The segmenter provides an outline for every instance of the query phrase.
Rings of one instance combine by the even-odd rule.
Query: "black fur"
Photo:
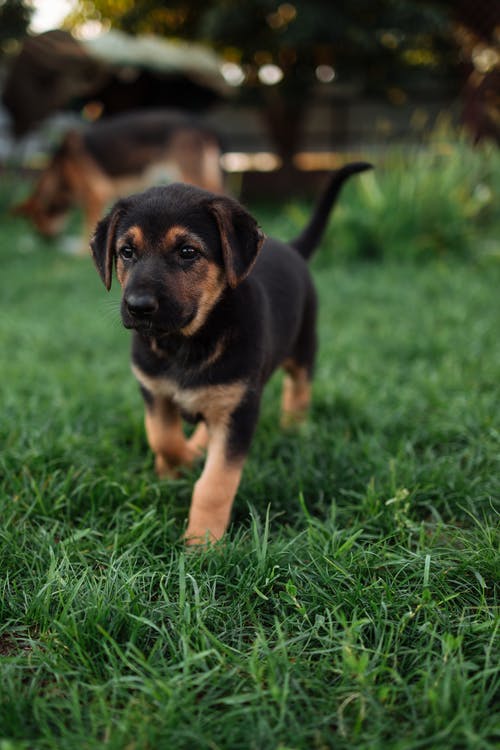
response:
[[[316,248],[324,231],[332,205],[334,204],[344,182],[350,176],[367,170],[372,169],[372,165],[365,162],[357,162],[346,165],[333,173],[327,186],[317,205],[313,215],[308,224],[300,235],[289,243],[305,258],[309,259]]]

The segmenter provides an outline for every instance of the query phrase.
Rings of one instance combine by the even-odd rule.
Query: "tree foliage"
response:
[[[252,0],[242,3],[229,0],[172,0],[167,4],[154,0],[80,0],[76,11],[67,21],[72,24],[90,19],[95,19],[132,34],[151,33],[205,42],[215,47],[225,58],[245,66],[247,86],[257,85],[257,68],[266,63],[278,64],[284,72],[282,86],[300,96],[316,81],[315,70],[319,64],[332,65],[339,81],[355,82],[366,90],[381,93],[397,86],[407,90],[429,84],[429,70],[433,72],[432,80],[436,81],[436,74],[446,74],[455,60],[449,19],[450,5],[446,0],[351,0],[347,2],[326,2],[322,0],[295,0],[281,3],[277,0]]]
[[[427,97],[435,86],[439,87],[456,67],[456,48],[453,41],[450,17],[450,3],[446,0],[259,0],[241,2],[226,0],[169,0],[168,5],[159,0],[79,0],[76,10],[67,20],[68,27],[92,19],[132,34],[154,33],[168,37],[207,43],[218,51],[225,60],[238,64],[245,75],[240,91],[243,98],[260,106],[276,145],[286,163],[293,151],[311,90],[318,85],[318,67],[326,65],[341,90],[385,96],[394,103],[401,103],[421,89]],[[265,65],[273,65],[282,77],[277,85],[263,86],[259,75]]]
[[[25,34],[29,24],[33,10],[25,0],[0,0],[0,57],[7,53],[12,45]]]

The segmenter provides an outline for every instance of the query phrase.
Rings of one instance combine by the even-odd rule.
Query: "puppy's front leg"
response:
[[[202,420],[197,426],[190,438],[186,441],[189,448],[193,451],[195,455],[200,455],[205,449],[208,443],[208,431],[206,423]]]
[[[216,541],[222,537],[229,524],[232,506],[240,481],[246,456],[257,419],[258,403],[254,402],[238,409],[227,421],[223,420],[213,424],[208,423],[208,445],[206,462],[202,473],[194,488],[185,538],[190,545]]]
[[[146,432],[149,444],[155,456],[155,465],[156,473],[161,477],[167,476],[176,477],[178,467],[191,464],[197,456],[197,452],[193,446],[189,445],[185,437],[180,413],[175,404],[166,398],[154,398],[146,401],[145,422]]]

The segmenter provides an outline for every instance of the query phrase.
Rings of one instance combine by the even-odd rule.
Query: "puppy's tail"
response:
[[[329,182],[324,192],[318,202],[311,218],[308,224],[297,238],[289,243],[306,259],[310,258],[320,241],[326,226],[329,215],[344,182],[350,176],[373,168],[372,164],[365,162],[353,162],[333,172]]]

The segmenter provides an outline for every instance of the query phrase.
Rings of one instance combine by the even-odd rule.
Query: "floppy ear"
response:
[[[93,259],[98,272],[108,292],[111,288],[113,269],[113,263],[115,255],[115,243],[116,227],[122,212],[121,206],[118,203],[107,216],[98,222],[94,233],[90,241],[90,246]]]
[[[216,220],[219,231],[226,274],[229,285],[234,288],[248,275],[252,268],[265,238],[256,221],[238,202],[229,198],[223,197],[214,200],[208,205]]]

